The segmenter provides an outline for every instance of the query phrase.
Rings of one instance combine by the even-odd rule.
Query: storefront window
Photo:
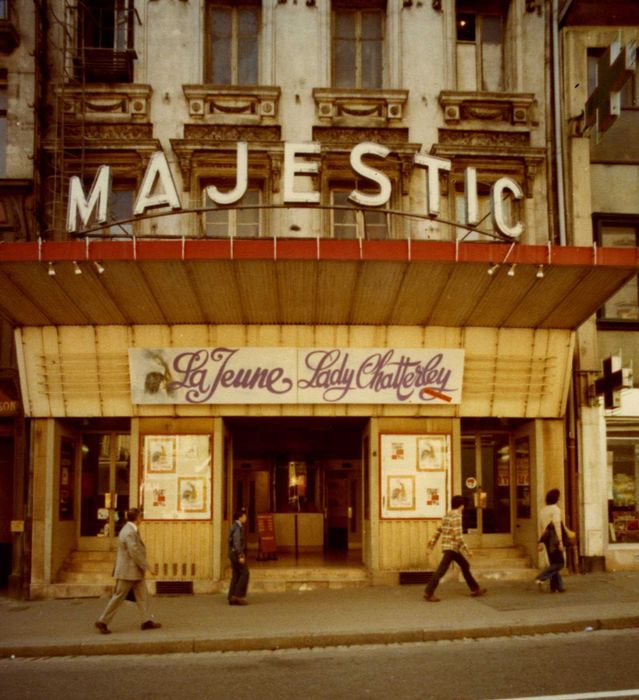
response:
[[[607,440],[607,459],[609,479],[609,533],[611,542],[639,542],[639,515],[637,503],[637,493],[639,486],[639,425],[635,428],[626,430],[609,428]]]

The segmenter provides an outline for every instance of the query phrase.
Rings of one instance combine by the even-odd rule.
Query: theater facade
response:
[[[573,384],[579,327],[638,273],[637,250],[572,239],[564,224],[550,83],[560,59],[551,4],[514,0],[403,3],[380,0],[292,2],[227,1],[178,3],[53,0],[36,8],[33,226],[23,238],[0,245],[0,315],[11,327],[28,450],[28,499],[11,526],[21,553],[24,592],[31,598],[101,594],[111,585],[110,564],[127,508],[141,506],[154,590],[213,592],[223,590],[228,574],[226,535],[234,510],[246,506],[253,578],[269,567],[356,570],[370,584],[396,584],[402,573],[432,569],[424,547],[455,493],[469,497],[464,521],[469,544],[494,560],[493,574],[504,569],[500,554],[516,552],[536,567],[537,514],[548,489],[559,488],[573,528],[580,530],[580,484],[573,436],[580,397]]]

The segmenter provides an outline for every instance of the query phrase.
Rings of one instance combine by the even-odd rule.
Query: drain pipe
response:
[[[553,87],[553,113],[555,136],[557,195],[557,210],[559,233],[559,242],[561,246],[566,246],[565,198],[564,187],[563,149],[560,89],[559,31],[559,17],[558,0],[552,0],[551,32],[552,36],[552,65]]]

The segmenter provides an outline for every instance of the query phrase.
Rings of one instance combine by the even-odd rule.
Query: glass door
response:
[[[113,432],[84,433],[82,440],[81,508],[80,535],[84,543],[96,549],[114,549],[115,539],[126,521],[126,512],[129,506],[130,446],[130,435]],[[88,543],[87,538],[92,538]]]
[[[511,496],[512,480],[511,476],[512,468],[510,433],[481,432],[462,435],[462,494],[467,497],[468,504],[464,511],[464,527],[468,533],[474,546],[507,546],[512,544],[512,500]]]

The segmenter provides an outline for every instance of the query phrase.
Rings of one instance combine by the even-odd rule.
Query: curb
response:
[[[141,642],[111,640],[100,642],[78,642],[42,644],[20,644],[0,643],[0,658],[82,656],[192,653],[215,652],[270,651],[289,649],[303,649],[426,642],[567,633],[571,632],[627,629],[639,627],[639,616],[602,619],[586,619],[564,622],[553,622],[538,624],[434,630],[420,629],[393,631],[329,633],[251,638],[232,638],[222,639],[186,638],[159,639]]]

